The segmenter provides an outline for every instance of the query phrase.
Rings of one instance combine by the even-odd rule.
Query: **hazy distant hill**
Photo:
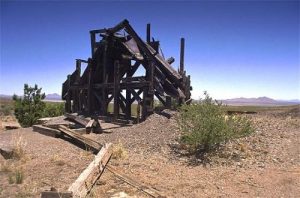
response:
[[[46,96],[46,100],[61,100],[61,96],[60,95],[56,93],[51,93],[53,94],[47,94]]]
[[[275,100],[271,98],[265,97],[252,98],[248,98],[240,97],[241,98],[237,98],[221,100],[223,104],[232,105],[258,105],[262,106],[266,105],[267,106],[272,106],[287,105],[300,104],[300,101],[298,100]]]
[[[53,94],[47,94],[45,100],[61,100],[61,96],[60,95],[56,93],[51,93]]]

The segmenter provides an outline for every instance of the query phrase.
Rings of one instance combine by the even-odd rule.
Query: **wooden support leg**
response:
[[[119,75],[119,61],[115,61],[114,66],[114,120],[116,120],[118,118],[119,114],[119,104],[120,100],[119,102],[120,87],[119,82],[120,84]]]
[[[130,119],[131,117],[131,103],[132,105],[131,100],[131,94],[130,89],[126,89],[126,110],[125,115],[126,113],[126,119]]]
[[[171,97],[170,96],[166,96],[166,108],[170,108],[169,109],[171,108]]]

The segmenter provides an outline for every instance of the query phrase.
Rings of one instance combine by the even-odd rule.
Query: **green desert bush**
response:
[[[204,91],[205,98],[196,103],[189,105],[184,105],[180,107],[179,114],[177,121],[180,128],[183,133],[180,140],[183,144],[187,145],[191,152],[195,152],[200,150],[205,152],[217,147],[220,143],[225,142],[231,139],[245,136],[253,132],[253,127],[252,129],[251,123],[247,118],[238,116],[232,116],[226,115],[222,104],[215,101]]]
[[[47,103],[43,101],[45,98],[45,93],[42,93],[42,88],[38,88],[38,84],[33,87],[28,86],[28,84],[24,84],[24,92],[23,97],[19,97],[16,95],[13,96],[14,104],[14,111],[15,115],[22,127],[28,127],[33,125],[36,124],[38,119],[44,117],[53,117],[61,115],[63,115],[64,111],[64,103]]]
[[[54,117],[58,116],[63,115],[65,110],[64,107],[64,103],[58,102],[47,102],[45,107],[43,117]]]
[[[15,101],[15,115],[18,120],[18,121],[23,127],[27,127],[31,126],[36,123],[39,118],[43,117],[43,113],[45,108],[45,102],[41,101],[45,98],[45,93],[41,92],[42,88],[38,88],[37,84],[33,87],[28,86],[28,84],[24,84],[24,93],[23,97],[19,97],[16,95],[13,96],[13,100]]]

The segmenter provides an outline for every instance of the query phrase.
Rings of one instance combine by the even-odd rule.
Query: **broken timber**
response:
[[[160,48],[160,41],[151,40],[150,24],[147,24],[147,30],[146,41],[143,41],[126,19],[114,27],[90,31],[91,49],[91,57],[86,60],[76,59],[76,67],[74,72],[68,76],[62,87],[62,99],[66,101],[65,106],[66,113],[77,113],[92,116],[106,116],[111,115],[115,121],[123,116],[127,120],[133,119],[131,109],[133,104],[139,103],[141,108],[141,120],[145,120],[154,110],[154,97],[158,98],[166,108],[170,108],[172,100],[179,104],[182,104],[190,100],[192,87],[190,81],[190,76],[186,74],[184,67],[184,48],[185,42],[182,37],[180,44],[180,66],[178,70],[174,69],[171,64],[176,60],[173,57],[165,58]],[[140,76],[135,75],[140,68],[143,68],[145,72]],[[86,127],[87,123],[80,120],[76,120]],[[109,113],[108,108],[111,102],[113,109]],[[83,70],[81,68],[84,63],[87,69]]]
[[[71,120],[81,125],[86,128],[86,132],[88,133],[92,131],[92,128],[94,132],[99,132],[101,129],[100,124],[98,119],[96,118],[89,120],[85,118],[75,115],[67,113],[65,113],[65,117],[66,117]]]
[[[85,148],[91,149],[95,152],[99,151],[102,145],[95,141],[90,139],[83,136],[79,133],[74,131],[75,130],[70,129],[65,126],[61,125],[59,125],[58,128],[59,132],[60,130],[63,135],[66,135],[71,138],[81,143],[87,147]]]
[[[83,126],[86,126],[87,125],[89,121],[86,119],[79,116],[74,115],[67,113],[65,113],[65,117],[66,117],[71,120],[74,121],[79,124]]]
[[[94,159],[89,165],[80,175],[73,184],[69,187],[68,191],[72,192],[73,193],[73,197],[85,197],[90,191],[94,185],[97,180],[98,180],[102,173],[112,154],[112,144],[110,143],[104,145]]]
[[[41,134],[53,137],[58,137],[62,134],[61,133],[59,130],[55,129],[40,125],[33,125],[32,128],[34,129],[32,130]]]

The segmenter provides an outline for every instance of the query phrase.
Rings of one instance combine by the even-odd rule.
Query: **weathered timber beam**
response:
[[[71,120],[72,120],[85,127],[87,125],[89,121],[89,120],[86,119],[79,116],[67,113],[65,113],[65,117],[66,117]]]
[[[79,133],[72,130],[62,125],[59,125],[58,130],[62,132],[62,134],[66,135],[71,138],[79,142],[84,145],[88,148],[93,150],[95,152],[99,150],[99,147],[100,149],[102,145],[95,141],[90,139],[83,136]]]
[[[102,174],[112,154],[112,145],[111,143],[109,144],[105,144],[98,153],[95,157],[94,159],[89,165],[79,176],[73,184],[69,187],[68,191],[72,192],[73,193],[73,197],[77,198],[86,197]]]
[[[137,76],[133,77],[129,77],[123,78],[121,80],[122,82],[126,82],[141,81],[146,81],[146,78],[143,76]]]
[[[96,34],[103,33],[104,33],[108,30],[106,29],[100,29],[96,30],[91,30],[90,33]]]
[[[158,92],[155,92],[155,95],[164,106],[166,106],[166,101],[162,98]]]
[[[143,42],[142,40],[130,25],[128,21],[124,19],[123,23],[128,34],[129,34],[134,38],[136,42],[143,51],[148,57],[149,58],[157,64],[155,65],[159,65],[161,70],[163,70],[170,75],[168,76],[177,83],[179,84],[180,79],[181,81],[181,76],[169,65],[167,65],[168,63],[165,64],[163,58],[158,54],[155,55],[156,52],[155,51],[151,46]]]
[[[123,90],[127,88],[128,87],[135,89],[144,88],[142,87],[149,86],[149,82],[145,81],[146,82],[121,82],[120,85],[120,89]],[[101,89],[103,87],[107,87],[107,89],[113,89],[114,87],[114,83],[108,83],[104,84],[96,83],[94,85],[93,83],[93,88],[97,89]]]
[[[119,61],[116,60],[114,64],[114,95],[113,93],[114,97],[114,109],[113,107],[114,115],[114,116],[115,121],[118,117],[119,113],[119,101],[120,99],[119,98],[120,86],[119,73],[120,75],[119,70]]]
[[[128,23],[128,20],[124,19],[126,20],[124,20],[118,24],[114,27],[113,28],[109,28],[108,31],[110,33],[114,33],[119,31],[124,28],[126,23]]]
[[[137,94],[139,96],[143,91],[143,89],[139,89],[136,93],[134,90],[135,94]],[[134,97],[130,100],[130,104],[132,104],[136,99],[136,97]],[[131,90],[131,89],[130,88],[130,90]],[[132,95],[133,95],[133,94],[132,93]],[[141,98],[140,97],[140,99],[141,99]]]
[[[184,68],[184,54],[185,42],[184,38],[181,38],[180,47],[180,66],[179,73],[182,74],[183,74]]]
[[[127,77],[132,77],[140,65],[142,63],[140,61],[136,61],[132,67],[131,65],[131,68],[129,72],[127,73]]]
[[[138,95],[143,92],[143,90],[139,90],[138,93],[133,89],[130,89],[132,94],[134,98],[134,100],[138,100],[136,101],[141,102],[142,100],[140,96]]]
[[[151,33],[151,25],[149,22],[147,25],[146,35],[146,39],[147,43],[150,43]]]
[[[50,128],[45,126],[39,125],[33,125],[32,128],[34,129],[32,130],[41,134],[53,137],[58,137],[62,134],[61,133],[59,130]]]

